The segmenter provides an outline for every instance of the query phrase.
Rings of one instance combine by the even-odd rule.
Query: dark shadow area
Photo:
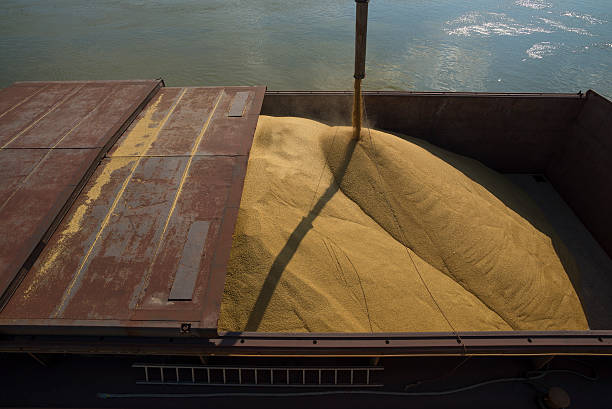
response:
[[[350,142],[346,147],[344,158],[336,172],[333,172],[334,178],[323,194],[309,212],[307,216],[303,217],[298,225],[291,234],[289,238],[280,252],[275,259],[268,273],[246,324],[244,331],[257,331],[267,307],[284,270],[296,252],[301,242],[306,235],[312,228],[312,223],[321,212],[324,207],[335,194],[339,190],[341,181],[345,173],[358,141],[352,138]]]
[[[397,392],[435,392],[428,396],[392,396],[361,394],[357,395],[350,394],[315,396],[283,396],[279,394],[323,390],[292,386],[283,387],[207,386],[136,384],[144,379],[143,368],[132,368],[137,363],[196,366],[261,367],[322,367],[339,368],[353,366],[370,366],[371,362],[364,358],[234,357],[207,357],[205,363],[195,356],[161,356],[39,355],[47,364],[43,366],[25,354],[1,354],[0,359],[3,364],[0,369],[0,405],[13,407],[136,408],[152,409],[173,407],[190,408],[214,407],[225,408],[263,407],[270,408],[300,408],[327,407],[356,409],[378,407],[403,408],[407,406],[437,408],[538,408],[537,398],[547,392],[548,386],[562,387],[570,396],[573,408],[604,408],[609,406],[610,390],[612,386],[612,359],[608,357],[582,357],[560,356],[550,361],[526,357],[473,357],[462,364],[464,357],[384,357],[377,364],[383,368],[379,379],[384,386],[374,390]],[[534,385],[524,382],[511,382],[488,385],[449,395],[435,393],[469,386],[496,379],[522,377],[539,368],[551,372]],[[236,395],[208,396],[204,394],[229,394],[253,394],[245,396]],[[278,393],[278,396],[257,396],[258,393]],[[108,394],[122,395],[127,397],[103,398]]]

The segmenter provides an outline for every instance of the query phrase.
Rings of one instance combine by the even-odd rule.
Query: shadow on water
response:
[[[301,242],[309,231],[313,228],[312,223],[321,212],[325,206],[338,190],[354,151],[357,144],[357,139],[351,139],[349,143],[346,147],[344,158],[336,172],[333,172],[334,178],[323,194],[309,212],[307,216],[303,217],[298,225],[291,234],[284,246],[277,256],[272,264],[249,317],[245,327],[245,331],[256,331],[261,323],[265,311],[283,272],[296,252]]]

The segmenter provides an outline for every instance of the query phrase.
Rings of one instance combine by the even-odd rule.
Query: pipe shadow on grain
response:
[[[349,164],[358,141],[352,138],[346,147],[344,158],[337,172],[333,172],[334,178],[331,183],[306,216],[302,218],[298,226],[294,229],[289,238],[273,262],[268,273],[246,324],[245,331],[256,331],[261,323],[264,314],[283,272],[298,249],[301,242],[307,234],[313,227],[312,223],[318,216],[326,205],[340,188],[340,184]]]

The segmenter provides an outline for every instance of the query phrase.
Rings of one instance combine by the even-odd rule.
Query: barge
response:
[[[227,266],[253,137],[259,115],[305,117],[331,125],[349,125],[351,120],[352,92],[274,92],[261,87],[166,87],[162,80],[133,81],[22,82],[0,91],[0,167],[2,200],[0,222],[0,356],[3,361],[1,402],[14,405],[121,406],[165,407],[168,398],[180,399],[184,407],[200,407],[202,398],[217,403],[283,405],[300,396],[306,406],[313,402],[366,408],[378,403],[403,404],[408,396],[415,402],[448,402],[464,407],[499,405],[499,393],[505,393],[506,405],[525,406],[532,402],[569,402],[563,391],[531,386],[543,377],[564,387],[578,405],[607,406],[612,348],[612,214],[608,211],[612,198],[612,103],[592,90],[576,94],[533,94],[365,92],[363,96],[367,127],[414,136],[451,151],[477,159],[521,187],[537,203],[573,255],[583,277],[577,292],[590,325],[588,331],[537,331],[378,333],[301,333],[223,332],[217,328]],[[435,383],[434,391],[419,386]]]
[[[166,87],[162,81],[19,82],[0,92],[0,166],[3,182],[0,255],[3,261],[0,276],[0,352],[227,356],[291,356],[368,357],[428,355],[606,355],[612,353],[612,260],[612,215],[608,210],[612,202],[611,155],[612,103],[593,91],[575,94],[533,94],[364,92],[368,126],[420,138],[441,147],[478,160],[519,184],[541,207],[574,256],[583,276],[579,295],[589,322],[589,331],[538,331],[431,333],[302,333],[220,332],[217,327],[227,264],[252,140],[259,115],[306,117],[332,125],[350,124],[352,92],[266,92],[264,87]]]

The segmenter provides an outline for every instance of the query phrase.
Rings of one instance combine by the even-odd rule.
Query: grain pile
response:
[[[476,161],[443,150],[417,139],[364,130],[360,141],[353,140],[351,127],[330,127],[307,119],[261,117],[259,121],[250,157],[228,272],[219,326],[221,330],[283,332],[449,331],[586,329],[588,325],[572,282],[577,282],[578,273],[574,263],[536,206],[505,178]]]

